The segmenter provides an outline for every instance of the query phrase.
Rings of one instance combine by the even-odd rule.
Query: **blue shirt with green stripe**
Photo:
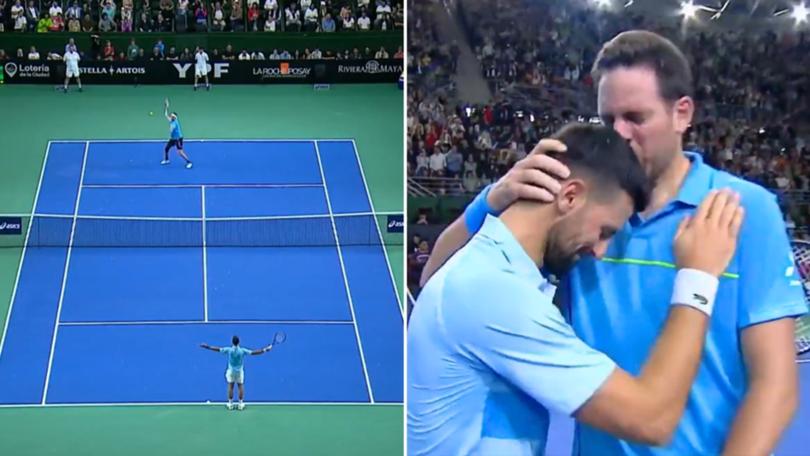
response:
[[[728,187],[740,193],[746,213],[735,254],[720,282],[703,358],[683,416],[670,444],[664,447],[649,447],[622,440],[585,424],[577,423],[573,454],[682,456],[683,455],[717,454],[721,452],[747,388],[746,368],[741,347],[741,332],[753,325],[787,317],[795,317],[807,312],[800,280],[796,270],[786,229],[775,195],[757,185],[706,165],[699,154],[685,153],[692,164],[678,195],[663,208],[647,218],[635,214],[612,240],[604,259],[587,258],[580,261],[562,283],[559,291],[569,307],[571,323],[577,335],[594,348],[606,354],[625,370],[637,376],[660,332],[667,315],[676,270],[672,241],[679,221],[685,216],[693,213],[709,191]]]

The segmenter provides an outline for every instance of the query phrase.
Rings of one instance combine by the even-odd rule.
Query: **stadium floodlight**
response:
[[[791,14],[795,20],[797,24],[803,23],[807,21],[808,15],[810,12],[803,2],[795,5],[793,10]]]
[[[595,6],[599,8],[607,8],[611,6],[611,0],[591,0],[591,1],[594,5]]]
[[[691,1],[685,1],[681,3],[681,8],[680,12],[684,17],[686,19],[691,19],[695,17],[698,7]]]

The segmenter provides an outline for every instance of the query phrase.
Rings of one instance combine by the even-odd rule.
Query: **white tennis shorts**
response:
[[[75,77],[79,77],[80,73],[79,74],[79,69],[77,65],[67,65],[66,74],[67,78]]]
[[[207,73],[207,65],[195,65],[195,72],[196,76],[201,77],[205,76]]]
[[[243,384],[244,382],[244,370],[240,371],[234,371],[230,368],[226,370],[225,376],[228,383],[232,383]]]

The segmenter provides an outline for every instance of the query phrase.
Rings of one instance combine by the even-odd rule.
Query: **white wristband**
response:
[[[717,290],[719,283],[718,278],[704,271],[693,269],[680,269],[677,273],[675,280],[671,302],[672,305],[687,305],[703,312],[710,317],[713,310]]]

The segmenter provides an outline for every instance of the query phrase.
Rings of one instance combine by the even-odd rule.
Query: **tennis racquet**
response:
[[[794,239],[792,242],[792,249],[795,262],[802,284],[806,302],[810,303],[810,242]],[[810,314],[797,319],[796,323],[795,340],[796,351],[798,355],[804,354],[810,352]]]
[[[286,340],[286,334],[281,331],[277,331],[274,336],[272,345],[279,345],[285,342]]]

